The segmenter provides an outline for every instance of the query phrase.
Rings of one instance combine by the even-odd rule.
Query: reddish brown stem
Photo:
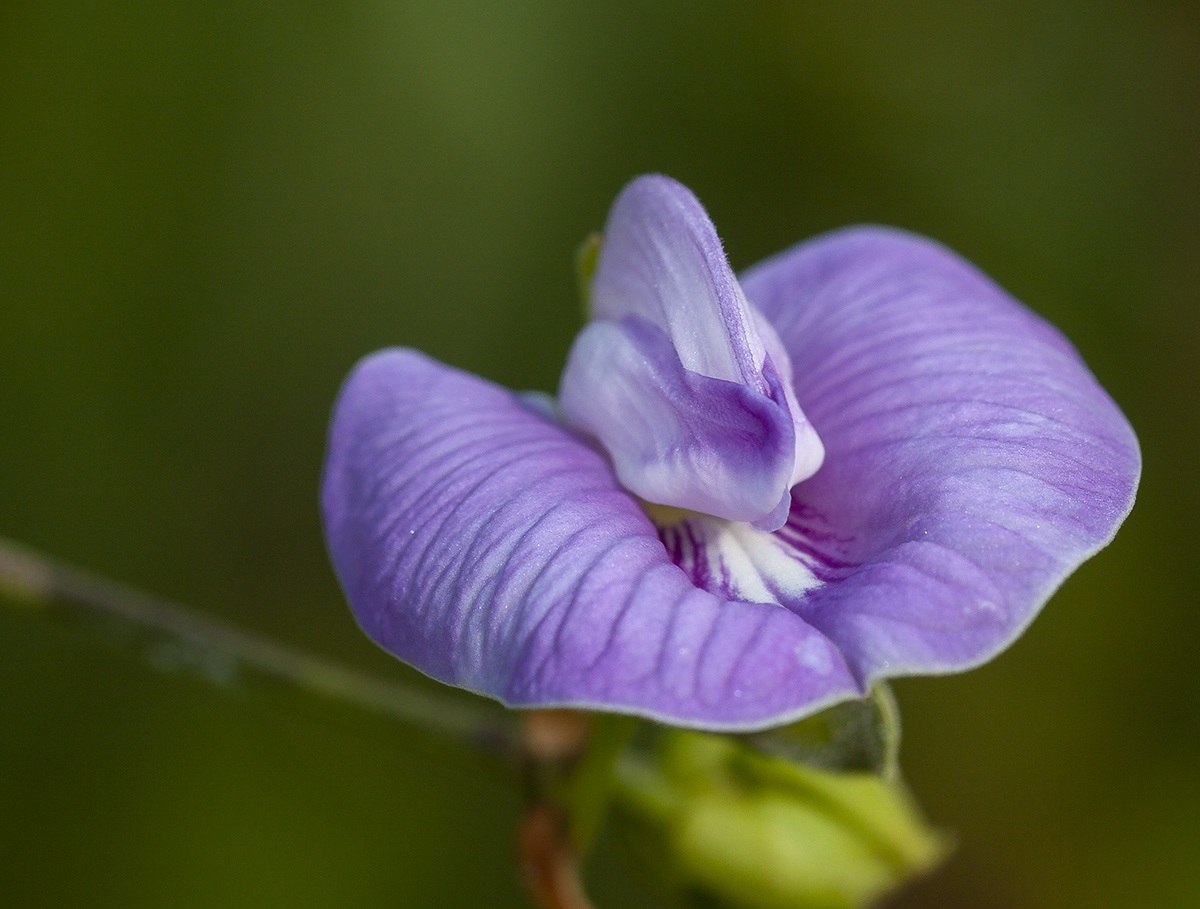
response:
[[[583,890],[578,856],[571,842],[564,818],[558,808],[545,804],[533,806],[527,810],[520,823],[518,831],[518,852],[520,865],[527,888],[541,909],[595,909]]]

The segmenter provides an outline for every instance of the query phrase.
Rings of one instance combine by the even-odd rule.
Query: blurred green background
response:
[[[1200,12],[1190,2],[626,3],[43,3],[9,0],[0,6],[0,534],[313,650],[398,677],[407,673],[358,634],[327,566],[315,498],[328,410],[342,376],[361,354],[405,343],[510,386],[552,389],[578,319],[571,254],[630,176],[660,170],[687,182],[707,205],[737,269],[813,233],[853,222],[883,221],[929,234],[956,248],[1065,330],[1139,430],[1146,464],[1138,505],[1115,543],[1068,582],[1022,640],[994,663],[961,677],[900,682],[906,774],[931,817],[960,840],[950,865],[893,900],[894,907],[1173,907],[1200,902],[1200,604],[1196,595],[1200,208]],[[448,753],[154,674],[72,632],[0,610],[0,904],[7,906],[242,907],[524,906],[510,854],[518,796]],[[601,906],[653,906],[618,852],[603,846],[591,879]]]

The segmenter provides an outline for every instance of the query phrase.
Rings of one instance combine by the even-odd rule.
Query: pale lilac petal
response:
[[[589,293],[592,319],[618,321],[632,314],[662,327],[675,345],[684,368],[707,376],[743,384],[765,393],[760,373],[766,349],[710,218],[692,192],[678,182],[661,175],[647,175],[634,180],[620,193],[607,218],[602,246]]]
[[[795,400],[785,350],[771,325],[747,302],[706,213],[689,189],[668,178],[652,174],[631,182],[614,202],[590,290],[591,325],[580,335],[564,370],[560,392],[567,421],[597,438],[611,457],[626,486],[648,501],[777,528],[786,518],[787,489],[817,471],[824,455],[821,442]],[[785,447],[744,445],[745,414],[730,414],[722,403],[713,419],[701,418],[703,409],[692,404],[673,414],[680,395],[663,393],[661,361],[671,360],[672,389],[717,387],[706,379],[744,387],[739,409],[774,426],[790,422]],[[660,330],[662,344],[655,340],[655,355],[647,360],[646,344],[628,338],[632,323]],[[732,400],[733,391],[716,396]]]
[[[780,376],[785,377],[781,384],[788,410],[791,415],[795,437],[795,461],[791,478],[787,485],[789,489],[797,483],[814,475],[823,463],[825,454],[824,447],[815,429],[803,412],[795,395],[792,379],[793,370],[789,355],[782,341],[764,316],[751,306],[752,315],[762,327],[760,334],[764,342],[768,359]],[[781,521],[773,524],[769,529],[780,527]]]
[[[792,518],[782,531],[825,580],[786,600],[786,605],[834,640],[860,678],[964,669],[988,659],[1019,635],[1050,595],[1077,566],[1109,541],[1131,507],[1141,467],[1137,440],[1124,417],[1065,338],[966,262],[933,242],[894,230],[859,227],[812,240],[757,266],[742,278],[746,294],[775,326],[792,359],[795,392],[826,446],[826,463],[815,476],[795,488]]]
[[[717,729],[754,728],[801,715],[860,692],[839,651],[799,616],[774,604],[732,603],[698,588],[671,562],[652,525],[630,495],[621,489],[603,457],[504,389],[437,363],[414,351],[392,350],[365,359],[349,377],[336,404],[322,489],[323,514],[332,560],[357,619],[377,644],[434,677],[521,706],[566,705],[646,715],[681,724]]]
[[[744,522],[754,521],[784,506],[772,530],[786,521],[796,440],[782,387],[772,365],[764,364],[771,396],[760,394],[739,383],[709,377],[684,369],[670,340],[659,327],[632,315],[619,322],[593,322],[584,328],[571,349],[559,391],[561,407],[571,425],[599,439],[612,459],[616,475],[624,487],[645,500]]]

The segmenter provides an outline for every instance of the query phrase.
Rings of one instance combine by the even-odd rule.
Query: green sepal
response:
[[[791,725],[745,735],[743,740],[760,752],[790,761],[828,770],[869,771],[889,779],[897,779],[901,728],[899,712],[893,694],[885,681],[876,684],[866,698],[846,701]]]
[[[828,770],[765,751],[759,736],[726,736],[649,726],[618,756],[614,805],[622,833],[665,888],[688,905],[745,909],[860,909],[900,884],[935,867],[950,851],[949,839],[930,828],[896,771],[897,719],[890,693],[885,690],[818,723],[782,730],[774,741],[845,762],[863,763],[870,755],[870,769]],[[857,737],[849,735],[850,728],[871,730]]]
[[[600,233],[596,232],[591,234],[577,247],[574,260],[582,310],[585,320],[591,319],[591,282],[603,243],[603,238]]]
[[[790,791],[797,800],[820,809],[829,818],[837,821],[867,844],[898,873],[918,873],[931,869],[945,855],[948,844],[944,837],[930,830],[923,820],[915,801],[903,783],[863,771],[832,772],[767,757],[751,752],[741,751],[735,757],[735,766],[746,779],[781,793]]]

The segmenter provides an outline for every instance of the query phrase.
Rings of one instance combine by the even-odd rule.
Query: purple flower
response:
[[[957,256],[927,239],[883,227],[849,228],[800,244],[734,277],[705,210],[686,188],[663,176],[646,176],[627,185],[611,211],[589,295],[592,317],[573,345],[554,405],[519,395],[407,349],[384,350],[365,358],[349,376],[335,406],[321,497],[332,562],[360,625],[382,647],[435,678],[523,707],[566,706],[630,713],[707,729],[747,729],[785,722],[865,692],[877,678],[960,671],[986,661],[1013,641],[1068,574],[1110,540],[1132,504],[1140,468],[1137,438],[1066,338]]]

